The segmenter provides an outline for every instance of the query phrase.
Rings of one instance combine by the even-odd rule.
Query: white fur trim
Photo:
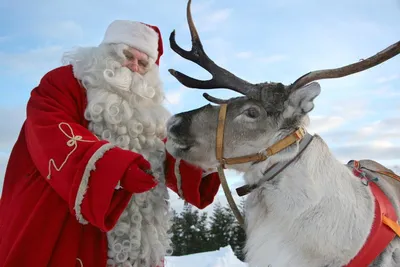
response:
[[[182,178],[180,172],[180,168],[179,170],[181,159],[176,159],[175,165],[174,166],[174,170],[177,182],[178,195],[183,199],[184,199],[183,192],[181,187],[182,183]]]
[[[217,169],[215,168],[211,168],[209,169],[203,170],[202,177],[203,178],[204,178],[210,174],[217,172]]]
[[[96,169],[95,163],[104,155],[104,153],[111,149],[115,147],[113,144],[108,143],[102,146],[94,153],[90,159],[87,164],[80,184],[78,190],[77,195],[75,201],[74,209],[76,213],[76,217],[78,221],[82,224],[88,224],[88,222],[84,219],[82,214],[81,213],[81,205],[88,187],[89,178],[90,176],[90,172]]]
[[[118,181],[117,186],[116,185],[115,189],[118,190],[123,188],[120,183],[120,181]]]
[[[129,46],[137,49],[145,53],[150,57],[156,60],[158,56],[158,42],[159,38],[158,33],[151,28],[144,24],[139,22],[134,21],[122,20],[114,20],[108,27],[105,34],[104,38],[102,42],[104,44],[119,43],[123,43]]]

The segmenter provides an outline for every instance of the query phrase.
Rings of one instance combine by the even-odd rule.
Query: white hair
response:
[[[72,65],[75,77],[79,80],[87,92],[88,104],[84,114],[89,123],[89,129],[99,138],[117,145],[123,149],[130,150],[143,155],[151,163],[153,171],[159,183],[155,188],[147,192],[139,194],[134,194],[127,208],[122,214],[114,228],[108,234],[108,266],[158,266],[166,255],[173,254],[169,232],[171,224],[171,218],[168,193],[165,183],[164,171],[165,149],[162,140],[166,135],[165,124],[170,115],[162,105],[164,94],[157,65],[153,61],[149,63],[148,72],[142,76],[121,65],[124,59],[123,51],[128,46],[120,44],[112,44],[86,48],[79,48],[72,52],[64,55],[63,62]]]

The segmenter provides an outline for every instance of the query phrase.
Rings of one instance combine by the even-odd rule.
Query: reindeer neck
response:
[[[358,178],[354,177],[349,169],[334,157],[325,143],[318,135],[312,141],[302,155],[270,181],[264,183],[249,195],[247,201],[247,210],[246,215],[248,222],[249,241],[255,245],[271,247],[270,242],[282,242],[282,246],[288,242],[292,245],[319,252],[322,257],[345,259],[356,253],[361,247],[369,232],[369,228],[372,224],[374,209],[373,199],[368,187],[364,186]],[[248,172],[245,177],[248,182],[263,179],[262,170],[268,168],[271,163],[265,162],[263,166],[254,166],[254,169]],[[332,247],[343,247],[341,255],[328,255],[334,253],[328,249]],[[264,237],[270,235],[277,236],[274,241],[262,240],[256,236],[262,233]],[[346,249],[342,246],[346,243]],[[270,257],[274,257],[272,251]]]
[[[302,206],[306,203],[310,205],[315,205],[324,199],[329,198],[335,198],[339,201],[348,201],[349,198],[355,198],[356,196],[372,198],[369,190],[361,183],[360,179],[354,176],[349,168],[335,158],[324,141],[317,134],[307,147],[304,152],[272,179],[265,181],[266,174],[265,171],[280,161],[286,162],[297,155],[295,154],[280,158],[276,157],[268,162],[257,164],[245,174],[245,178],[248,183],[252,184],[261,182],[260,187],[268,191],[278,190],[280,195],[292,199],[296,196],[300,198]],[[360,195],[360,191],[365,192]]]

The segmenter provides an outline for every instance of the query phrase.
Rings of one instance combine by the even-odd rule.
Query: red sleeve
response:
[[[203,170],[182,160],[180,162],[179,168],[181,179],[181,187],[184,200],[200,209],[204,208],[212,203],[219,189],[220,183],[219,177],[217,172],[215,172],[203,177]],[[175,167],[176,159],[172,155],[167,152],[166,163],[166,182],[168,187],[179,195],[175,171]]]
[[[109,142],[99,140],[84,126],[83,111],[86,104],[84,92],[72,75],[71,69],[64,67],[52,71],[45,75],[38,86],[32,92],[27,106],[26,135],[29,152],[38,170],[58,195],[68,203],[71,213],[75,215],[80,223],[85,224],[89,223],[105,231],[110,230],[115,224],[131,198],[132,194],[122,189],[116,190],[119,181],[125,175],[126,171],[139,155],[113,146]]]

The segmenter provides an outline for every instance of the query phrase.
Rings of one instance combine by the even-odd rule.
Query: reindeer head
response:
[[[245,171],[249,164],[260,159],[255,156],[286,136],[305,126],[307,121],[307,115],[314,107],[313,100],[319,95],[321,90],[319,84],[313,81],[320,79],[341,77],[367,69],[380,63],[400,53],[400,41],[374,56],[360,62],[336,69],[323,70],[311,72],[299,78],[292,85],[284,85],[280,83],[270,83],[252,84],[237,77],[233,74],[217,65],[208,57],[204,50],[191,16],[190,8],[191,0],[189,0],[187,7],[187,17],[192,40],[192,51],[185,51],[176,44],[174,31],[170,34],[170,47],[182,57],[195,63],[207,70],[212,75],[212,79],[205,81],[193,79],[175,70],[168,70],[181,83],[187,87],[204,89],[223,88],[230,89],[242,94],[243,96],[225,100],[215,98],[207,94],[202,95],[208,100],[216,105],[209,104],[198,109],[177,114],[168,121],[168,133],[167,150],[176,157],[181,158],[204,168],[215,167],[221,163],[217,158],[229,158],[244,157],[248,155],[246,164],[233,165],[229,167]],[[297,145],[286,147],[281,153],[277,154],[277,159],[289,157],[295,153]]]

